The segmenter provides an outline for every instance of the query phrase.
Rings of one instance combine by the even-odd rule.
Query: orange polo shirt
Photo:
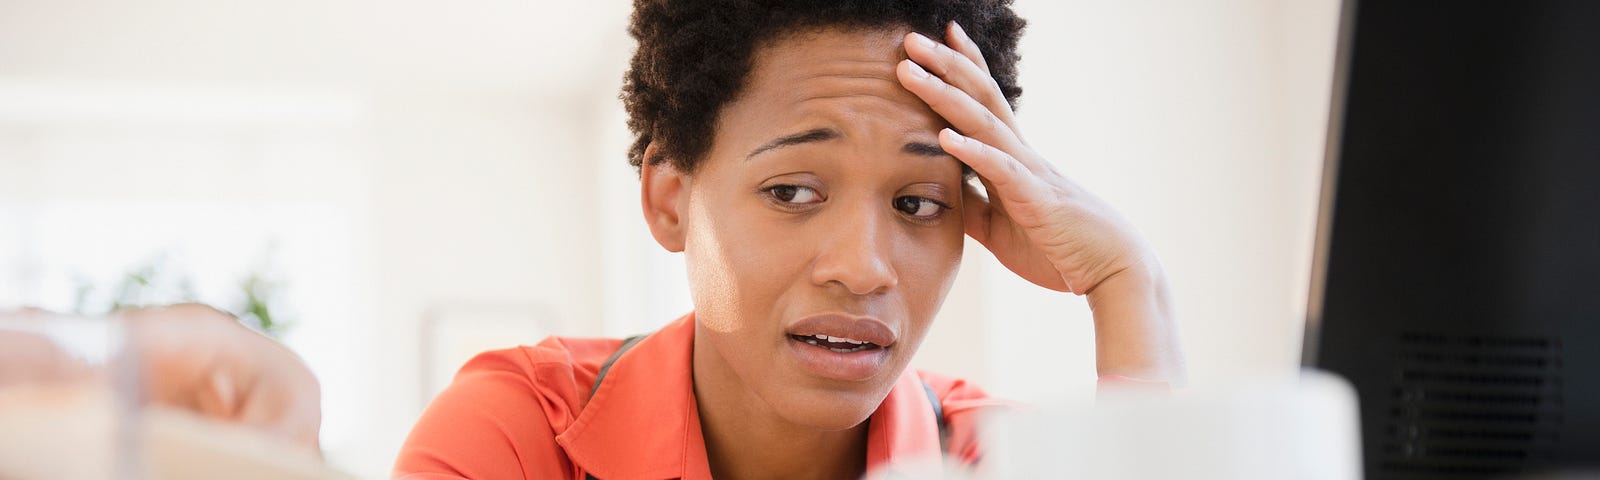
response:
[[[586,479],[586,473],[603,480],[640,479],[711,479],[692,383],[691,357],[695,317],[690,313],[643,339],[613,364],[599,390],[589,397],[601,364],[619,348],[622,340],[550,337],[536,345],[482,353],[466,364],[446,390],[433,400],[403,445],[394,470],[395,477],[410,479]],[[937,458],[941,450],[933,408],[923,388],[924,381],[940,398],[947,424],[949,456],[970,464],[981,458],[977,411],[1008,404],[961,380],[907,369],[869,420],[867,463],[872,472],[901,462]]]

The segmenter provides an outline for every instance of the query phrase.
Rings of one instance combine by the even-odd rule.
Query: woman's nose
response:
[[[824,287],[835,283],[853,295],[866,295],[886,291],[895,287],[899,281],[891,260],[894,246],[891,219],[884,219],[873,212],[863,211],[845,221],[836,223],[837,227],[822,237],[812,269],[814,283]]]

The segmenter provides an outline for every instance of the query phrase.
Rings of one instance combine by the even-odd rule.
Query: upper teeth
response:
[[[817,334],[810,336],[820,341],[824,341],[836,343],[847,343],[859,345],[869,343],[868,342],[842,337],[836,337],[819,334]]]

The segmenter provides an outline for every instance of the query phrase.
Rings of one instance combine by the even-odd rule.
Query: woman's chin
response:
[[[833,391],[813,392],[788,396],[786,405],[777,407],[791,423],[825,431],[841,431],[856,427],[867,421],[881,404],[883,397],[864,394]]]

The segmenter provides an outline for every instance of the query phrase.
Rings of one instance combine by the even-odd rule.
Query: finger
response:
[[[920,34],[913,32],[907,34],[905,42],[908,56],[920,66],[975,99],[1010,128],[1015,129],[1014,114],[995,80],[969,56]]]
[[[966,56],[986,74],[991,74],[990,69],[979,47],[956,21],[951,21],[947,29],[946,40],[948,46]]]
[[[940,131],[939,140],[941,148],[972,168],[984,182],[991,208],[990,215],[996,214],[994,209],[1004,208],[999,204],[1004,196],[1014,199],[1029,199],[1040,198],[1043,193],[1037,177],[1023,164],[1006,152],[977,140],[963,136],[947,128]]]
[[[1022,146],[1017,134],[989,109],[971,96],[957,88],[934,76],[917,63],[908,59],[897,65],[897,75],[903,86],[921,99],[956,129],[968,136],[1003,149],[1015,149]]]

